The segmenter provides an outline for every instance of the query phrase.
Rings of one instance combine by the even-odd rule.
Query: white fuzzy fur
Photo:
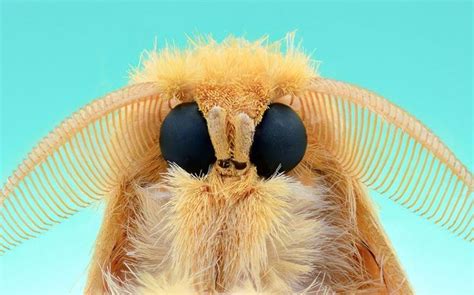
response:
[[[226,196],[228,182],[212,186],[209,201],[198,193],[195,188],[210,186],[208,177],[196,178],[174,166],[162,182],[146,187],[137,187],[136,192],[142,199],[141,218],[137,222],[137,230],[133,235],[133,245],[128,254],[137,261],[128,267],[133,278],[125,282],[119,282],[106,272],[110,292],[114,294],[178,294],[203,293],[248,294],[303,293],[320,294],[333,293],[333,286],[340,287],[342,280],[350,288],[351,278],[364,276],[355,267],[351,256],[355,255],[356,249],[350,242],[350,230],[339,225],[348,223],[339,220],[337,205],[329,201],[328,189],[316,180],[312,186],[306,186],[290,177],[281,175],[265,180],[253,179],[250,185],[256,191],[243,199],[236,201],[234,196]],[[185,215],[180,214],[181,210],[191,202],[193,192],[204,201],[197,203],[204,206],[214,198],[219,198],[223,205],[217,210],[207,207],[203,209],[196,208]],[[219,291],[209,285],[223,276],[225,280]],[[229,190],[248,189],[248,185]],[[197,223],[185,223],[188,217]],[[225,251],[221,254],[216,247],[222,247]]]

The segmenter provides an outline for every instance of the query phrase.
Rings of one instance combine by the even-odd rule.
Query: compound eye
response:
[[[307,144],[307,137],[305,127],[298,114],[289,107],[283,104],[275,103],[270,105],[264,114],[262,120],[256,128],[250,155],[250,160],[257,168],[258,174],[263,177],[268,177],[274,174],[278,169],[278,172],[287,172],[294,168],[302,159],[305,153]]]
[[[190,103],[184,103],[177,106],[167,115],[161,126],[159,142],[162,155],[166,161],[175,163],[189,173],[196,174],[207,173],[210,166],[216,161],[215,154],[208,131],[206,121],[195,102]]]

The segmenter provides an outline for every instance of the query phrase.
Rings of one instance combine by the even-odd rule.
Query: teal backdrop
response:
[[[232,34],[254,39],[266,34],[275,41],[294,29],[308,53],[321,62],[320,75],[357,84],[375,91],[416,116],[440,136],[472,172],[473,168],[473,95],[472,91],[473,19],[472,2],[446,1],[400,1],[262,2],[147,2],[77,1],[73,2],[43,1],[1,1],[1,93],[0,180],[2,184],[37,141],[70,114],[93,99],[127,84],[127,70],[137,64],[142,50],[152,48],[156,38],[159,48],[166,40],[184,46],[186,34],[211,33],[217,40]],[[29,241],[0,258],[0,294],[78,294],[82,291],[93,244],[101,221],[103,207],[96,205],[79,213],[40,237]],[[473,246],[413,214],[374,192],[372,197],[379,206],[382,221],[417,294],[474,294],[474,257]]]

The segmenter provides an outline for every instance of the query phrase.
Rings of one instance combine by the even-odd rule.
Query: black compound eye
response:
[[[161,128],[159,141],[161,152],[165,160],[175,163],[189,173],[196,174],[206,173],[211,165],[216,161],[215,154],[208,131],[206,121],[199,109],[197,103],[184,103],[175,107],[166,117],[162,124]]]
[[[256,128],[250,155],[250,160],[256,166],[259,175],[265,177],[269,177],[277,171],[282,172],[287,172],[294,168],[301,160],[304,156],[307,144],[307,137],[305,128],[303,123],[296,112],[286,105],[278,103],[275,103],[270,105],[264,114],[262,120]]]

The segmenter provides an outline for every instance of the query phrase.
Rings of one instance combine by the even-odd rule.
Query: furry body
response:
[[[284,294],[295,293],[322,294],[338,292],[383,292],[383,279],[378,272],[379,268],[373,257],[363,257],[360,252],[361,240],[356,230],[353,197],[359,193],[343,176],[327,170],[319,174],[307,168],[310,162],[325,160],[310,156],[321,154],[316,146],[310,149],[303,165],[289,176],[279,175],[267,180],[260,179],[254,170],[250,170],[237,181],[234,177],[221,178],[215,169],[203,177],[194,177],[178,167],[173,166],[163,175],[157,171],[166,171],[164,164],[146,165],[150,158],[156,158],[156,150],[136,164],[140,167],[113,197],[117,201],[123,196],[127,196],[128,203],[108,201],[115,209],[108,209],[109,215],[104,218],[109,222],[124,212],[129,212],[130,222],[124,223],[120,217],[113,226],[105,222],[103,231],[108,228],[121,229],[114,233],[105,233],[113,242],[114,236],[127,243],[119,243],[124,250],[121,254],[114,246],[115,256],[107,259],[97,273],[93,273],[87,293],[97,293],[104,283],[106,293],[121,294],[190,294],[203,293],[246,294],[251,293]],[[377,271],[371,273],[367,268],[368,263],[376,266]],[[102,244],[97,249],[107,248]]]
[[[311,136],[303,160],[291,172],[266,179],[259,177],[248,157],[254,131],[269,103],[280,98],[293,100],[308,85],[315,74],[307,57],[289,43],[286,55],[280,53],[278,44],[263,44],[264,40],[251,43],[241,39],[230,38],[219,44],[210,39],[209,44],[199,41],[193,50],[181,52],[167,49],[159,54],[152,52],[141,71],[134,72],[134,82],[153,82],[160,88],[161,98],[171,105],[181,102],[196,101],[206,121],[217,159],[232,159],[246,163],[246,169],[238,170],[232,167],[224,169],[212,164],[208,173],[199,177],[192,176],[178,167],[167,165],[155,144],[122,173],[121,184],[109,194],[108,204],[89,275],[86,293],[198,294],[299,293],[381,293],[402,287],[410,291],[392,249],[383,234],[367,195],[360,182],[345,171],[333,154]],[[304,122],[307,134],[315,134],[310,122]],[[140,129],[140,117],[136,117],[134,129]]]

